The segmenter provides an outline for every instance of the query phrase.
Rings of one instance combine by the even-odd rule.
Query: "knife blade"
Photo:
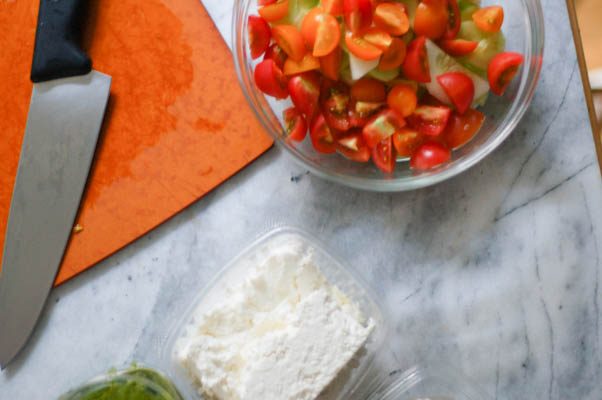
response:
[[[34,83],[8,219],[0,279],[0,368],[4,368],[26,344],[42,311],[59,267],[72,230],[93,158],[110,91],[111,77],[91,69],[91,59],[78,47],[88,0],[40,0],[31,78]]]

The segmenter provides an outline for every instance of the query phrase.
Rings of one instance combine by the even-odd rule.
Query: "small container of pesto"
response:
[[[101,376],[97,377],[80,387],[72,390],[60,397],[59,400],[183,400],[183,398],[171,381],[161,373],[146,367],[136,365],[124,370],[113,371]]]

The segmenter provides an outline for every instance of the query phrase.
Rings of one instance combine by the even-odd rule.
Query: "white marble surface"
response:
[[[600,251],[602,244],[602,187],[582,92],[582,88],[564,1],[545,0],[546,52],[542,76],[533,104],[514,134],[494,153],[468,172],[434,187],[409,193],[387,195],[362,192],[337,186],[307,174],[276,148],[201,201],[97,267],[53,291],[48,306],[28,348],[8,370],[0,374],[0,400],[50,399],[98,372],[136,360],[156,364],[169,316],[187,305],[193,295],[232,256],[273,223],[285,223],[317,232],[327,245],[353,262],[389,307],[394,334],[390,344],[390,368],[405,368],[417,362],[437,364],[443,360],[468,374],[496,399],[566,399],[597,400],[602,398],[602,343],[600,325]],[[229,1],[210,0],[205,2],[225,34],[229,28]]]

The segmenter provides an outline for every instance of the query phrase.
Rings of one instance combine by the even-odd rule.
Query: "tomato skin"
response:
[[[303,18],[300,29],[307,48],[311,50],[313,49],[316,38],[317,32],[317,28],[320,23],[323,14],[325,13],[323,9],[319,7],[315,7],[308,12]]]
[[[447,9],[446,0],[423,0],[418,5],[415,12],[414,27],[415,34],[419,36],[424,36],[434,40],[438,39],[443,36],[447,29],[449,17]]]
[[[320,63],[318,59],[314,57],[309,53],[306,53],[302,60],[299,63],[290,58],[286,59],[283,71],[285,75],[292,75],[313,70],[316,70],[320,68]]]
[[[272,4],[276,2],[276,0],[258,0],[258,4],[259,6],[263,6]]]
[[[479,131],[485,119],[485,115],[480,111],[473,109],[469,109],[462,115],[453,113],[443,134],[443,140],[450,149],[455,149],[463,145],[473,138],[475,134]]]
[[[310,136],[313,146],[315,150],[321,153],[328,154],[334,153],[336,150],[336,144],[334,135],[330,127],[326,123],[324,116],[320,112],[314,120],[310,132]]]
[[[337,140],[337,151],[350,160],[358,162],[367,162],[370,160],[371,154],[370,150],[365,143],[361,132],[356,130]]]
[[[417,99],[416,90],[411,86],[404,84],[398,84],[392,88],[387,97],[387,103],[390,108],[395,110],[403,117],[407,117],[413,113],[417,106]]]
[[[448,148],[441,144],[436,142],[426,142],[417,148],[410,160],[410,168],[417,170],[425,170],[433,168],[442,164],[450,160],[451,158],[451,152]]]
[[[451,40],[455,38],[460,30],[461,26],[461,15],[457,0],[446,0],[446,4],[448,17],[446,29],[443,35],[443,39]]]
[[[459,113],[462,114],[469,108],[473,101],[475,91],[474,84],[471,78],[462,72],[447,72],[449,73],[442,74],[437,77],[437,80]]]
[[[479,9],[472,14],[472,18],[477,28],[485,32],[493,33],[495,32],[499,32],[503,23],[504,15],[503,8],[499,6],[490,6]]]
[[[362,31],[361,34],[364,40],[373,45],[384,51],[388,49],[392,42],[392,37],[385,31],[376,27],[371,27]]]
[[[282,69],[287,58],[286,54],[278,45],[274,43],[268,48],[264,55],[263,60],[269,59],[273,60],[280,69]]]
[[[384,102],[386,99],[386,90],[385,85],[381,82],[375,79],[371,78],[362,78],[355,82],[354,83],[351,88],[351,98],[357,101],[370,102]]]
[[[502,52],[493,57],[489,64],[487,74],[488,72],[488,79],[491,90],[493,93],[499,96],[503,95],[513,77],[514,78],[523,62],[524,58],[522,54],[511,52]]]
[[[280,20],[285,17],[288,13],[289,7],[289,0],[283,0],[276,2],[271,2],[263,7],[259,8],[258,12],[261,17],[268,22],[274,22]]]
[[[345,23],[348,29],[354,33],[369,27],[372,23],[372,19],[373,9],[371,0],[343,0],[343,8]]]
[[[403,157],[411,157],[415,152],[418,147],[426,140],[425,136],[421,134],[415,130],[407,127],[403,127],[393,135],[393,143],[396,150],[397,155]]]
[[[345,35],[345,43],[350,52],[357,57],[363,60],[369,61],[374,60],[380,57],[383,53],[382,49],[365,40],[360,34],[355,34],[349,30]]]
[[[383,172],[387,174],[393,173],[396,165],[396,157],[392,141],[392,137],[390,135],[389,137],[381,141],[375,146],[372,149],[372,159],[374,164]]]
[[[321,5],[325,11],[329,13],[334,16],[342,16],[344,13],[344,0],[321,0]]]
[[[410,27],[410,22],[404,5],[400,3],[381,3],[376,6],[373,17],[374,24],[379,28],[394,36],[399,36],[407,33]]]
[[[421,36],[414,39],[408,46],[406,56],[402,66],[403,72],[406,77],[421,83],[427,83],[431,81],[429,65],[426,50],[426,37]]]
[[[294,25],[277,25],[272,28],[272,36],[274,40],[284,51],[287,55],[295,61],[300,62],[303,58],[306,52],[304,41],[300,32]]]
[[[395,111],[391,109],[384,109],[369,120],[367,124],[363,128],[362,133],[368,147],[373,148],[380,142],[392,136],[395,132],[404,127],[406,123],[403,117]]]
[[[311,49],[313,56],[320,57],[325,56],[332,52],[338,45],[340,41],[340,29],[336,18],[319,7],[316,7],[306,14],[301,25],[301,33],[308,48]]]
[[[348,117],[348,111],[350,100],[349,88],[343,82],[331,82],[324,80],[320,92],[320,102],[322,114],[329,127],[337,131],[348,131],[351,127],[350,121]]]
[[[467,55],[473,52],[478,46],[478,42],[461,39],[444,39],[438,43],[441,48],[449,55],[458,57]]]
[[[285,140],[290,140],[300,142],[305,138],[307,131],[307,124],[306,119],[296,108],[292,107],[287,109],[283,113],[283,117],[285,125]]]
[[[271,37],[271,31],[267,22],[262,17],[252,15],[248,17],[248,29],[249,45],[251,52],[252,59],[256,59],[266,52],[269,46]]]
[[[254,79],[257,86],[264,93],[279,99],[283,99],[288,97],[288,93],[286,80],[281,70],[272,59],[264,60],[256,66],[254,73]]]
[[[288,90],[291,96],[291,99],[297,110],[306,116],[308,120],[311,120],[318,108],[320,92],[320,77],[318,73],[314,71],[311,71],[291,77],[288,82]]]
[[[407,120],[408,124],[422,134],[429,136],[439,136],[445,129],[451,113],[451,108],[444,106],[434,106],[422,105],[417,107],[412,115],[408,116]]]
[[[388,71],[393,70],[401,66],[405,60],[406,54],[406,45],[404,41],[398,38],[392,38],[392,41],[388,49],[384,51],[379,62],[378,69],[382,71]]]
[[[342,50],[338,45],[332,52],[325,56],[319,58],[320,68],[323,74],[328,78],[335,81],[339,80],[339,72],[342,60]]]

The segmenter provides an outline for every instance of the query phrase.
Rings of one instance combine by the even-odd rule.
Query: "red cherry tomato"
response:
[[[372,159],[374,164],[383,172],[389,174],[393,172],[395,168],[396,164],[396,157],[393,145],[391,135],[389,137],[379,142],[372,150]]]
[[[359,34],[355,34],[349,30],[345,35],[345,43],[350,52],[358,58],[368,61],[377,59],[383,54],[383,50],[371,43],[366,40]]]
[[[270,59],[264,60],[255,67],[254,75],[255,83],[260,90],[265,93],[276,98],[283,99],[288,97],[287,84],[286,79],[280,69],[273,60]]]
[[[447,29],[449,21],[446,0],[423,0],[418,5],[415,12],[414,25],[414,31],[417,36],[424,36],[436,40],[443,36]]]
[[[370,159],[370,151],[365,143],[360,131],[355,131],[337,140],[337,151],[349,159],[358,162],[368,162]]]
[[[291,58],[286,59],[283,71],[285,75],[292,75],[297,74],[308,71],[320,69],[320,63],[318,59],[314,57],[309,53],[306,53],[302,60],[298,63]]]
[[[330,127],[326,124],[324,116],[322,114],[318,114],[318,115],[313,122],[310,132],[310,136],[313,146],[315,150],[321,153],[328,154],[336,152],[336,146],[335,137]]]
[[[409,116],[407,120],[408,124],[422,134],[429,136],[438,136],[444,131],[451,113],[451,108],[444,106],[434,106],[422,105],[417,107],[413,114]]]
[[[493,93],[499,96],[503,95],[510,82],[517,73],[520,66],[522,65],[524,58],[521,54],[512,52],[502,52],[493,57],[488,66],[488,76],[489,84]]]
[[[415,39],[409,44],[404,62],[402,66],[403,72],[406,77],[412,80],[423,83],[427,83],[431,81],[429,66],[426,50],[426,37],[420,36]]]
[[[344,0],[321,0],[321,5],[324,10],[334,16],[340,16],[344,14]]]
[[[276,0],[258,0],[258,4],[259,6],[263,6],[272,4],[276,2]]]
[[[345,84],[338,82],[332,82],[324,81],[321,89],[320,98],[321,110],[327,124],[333,129],[337,131],[348,131],[351,127],[348,115],[348,110],[350,99],[349,89]]]
[[[446,0],[447,14],[448,16],[446,29],[443,35],[443,39],[454,39],[457,35],[461,27],[461,16],[457,0]]]
[[[499,6],[490,6],[479,9],[472,14],[472,18],[477,28],[485,32],[491,32],[489,33],[499,32],[503,23],[504,15],[503,8]]]
[[[374,11],[373,21],[376,26],[392,35],[399,36],[405,34],[410,29],[410,22],[404,5],[400,3],[382,3],[377,5]]]
[[[398,84],[392,88],[387,97],[387,103],[390,108],[398,112],[401,116],[406,117],[413,113],[417,106],[417,99],[416,90],[411,86],[404,84]]]
[[[272,28],[272,35],[274,40],[284,51],[287,55],[295,61],[300,62],[303,58],[306,52],[304,41],[300,32],[294,25],[277,25]]]
[[[257,16],[251,15],[248,19],[248,27],[249,43],[252,59],[256,59],[266,52],[269,46],[271,35],[270,27],[264,19]]]
[[[478,47],[478,42],[461,39],[454,39],[448,40],[444,39],[439,42],[439,46],[448,54],[457,57],[466,55],[471,53]]]
[[[480,111],[473,109],[469,109],[462,115],[453,113],[443,134],[443,140],[449,148],[456,149],[471,140],[481,127],[485,119],[485,115]]]
[[[318,73],[314,71],[311,71],[291,77],[288,82],[288,90],[291,96],[291,99],[296,108],[309,119],[310,121],[317,111],[320,93],[320,77]]]
[[[393,135],[393,143],[396,150],[397,155],[403,157],[411,157],[419,146],[425,141],[425,136],[421,134],[412,128],[406,127],[402,128]]]
[[[375,147],[380,142],[392,136],[395,132],[404,127],[406,123],[403,117],[395,111],[391,109],[385,109],[372,117],[364,127],[362,131],[366,144],[371,148]]]
[[[269,4],[259,8],[258,12],[263,19],[269,22],[274,22],[282,19],[287,16],[289,8],[289,0],[281,0],[277,2],[270,2]]]
[[[343,8],[346,27],[353,32],[357,32],[368,27],[372,24],[372,19],[373,9],[371,0],[343,0]]]
[[[305,42],[312,51],[313,56],[318,57],[326,56],[330,53],[338,46],[340,39],[340,29],[336,18],[319,7],[315,7],[303,19],[301,26],[301,32]]]
[[[437,77],[437,80],[459,113],[462,114],[470,107],[474,98],[475,89],[473,81],[469,76],[462,72],[448,72]]]
[[[391,43],[387,50],[384,51],[381,57],[379,62],[378,69],[382,71],[388,71],[393,70],[401,66],[405,60],[406,54],[406,45],[404,41],[398,38],[393,38]]]
[[[352,106],[348,112],[348,116],[349,122],[351,128],[362,128],[366,125],[370,118],[372,114],[364,114],[359,112],[355,109],[355,105]]]
[[[386,99],[386,90],[385,85],[381,82],[375,79],[371,78],[362,78],[355,82],[351,87],[351,96],[354,100],[366,102],[384,102]]]
[[[342,60],[342,50],[338,45],[332,52],[325,56],[319,58],[320,68],[324,76],[332,80],[337,81],[339,78],[339,72]]]
[[[307,125],[306,120],[300,112],[296,108],[292,107],[284,111],[283,116],[285,127],[285,140],[301,141],[305,138],[307,131]]]
[[[270,59],[274,61],[278,67],[282,69],[287,58],[286,54],[278,45],[274,43],[269,47],[265,53],[263,60]]]
[[[410,160],[410,168],[417,170],[425,170],[433,168],[442,164],[450,160],[451,156],[451,152],[448,148],[437,142],[427,142],[418,147]]]

